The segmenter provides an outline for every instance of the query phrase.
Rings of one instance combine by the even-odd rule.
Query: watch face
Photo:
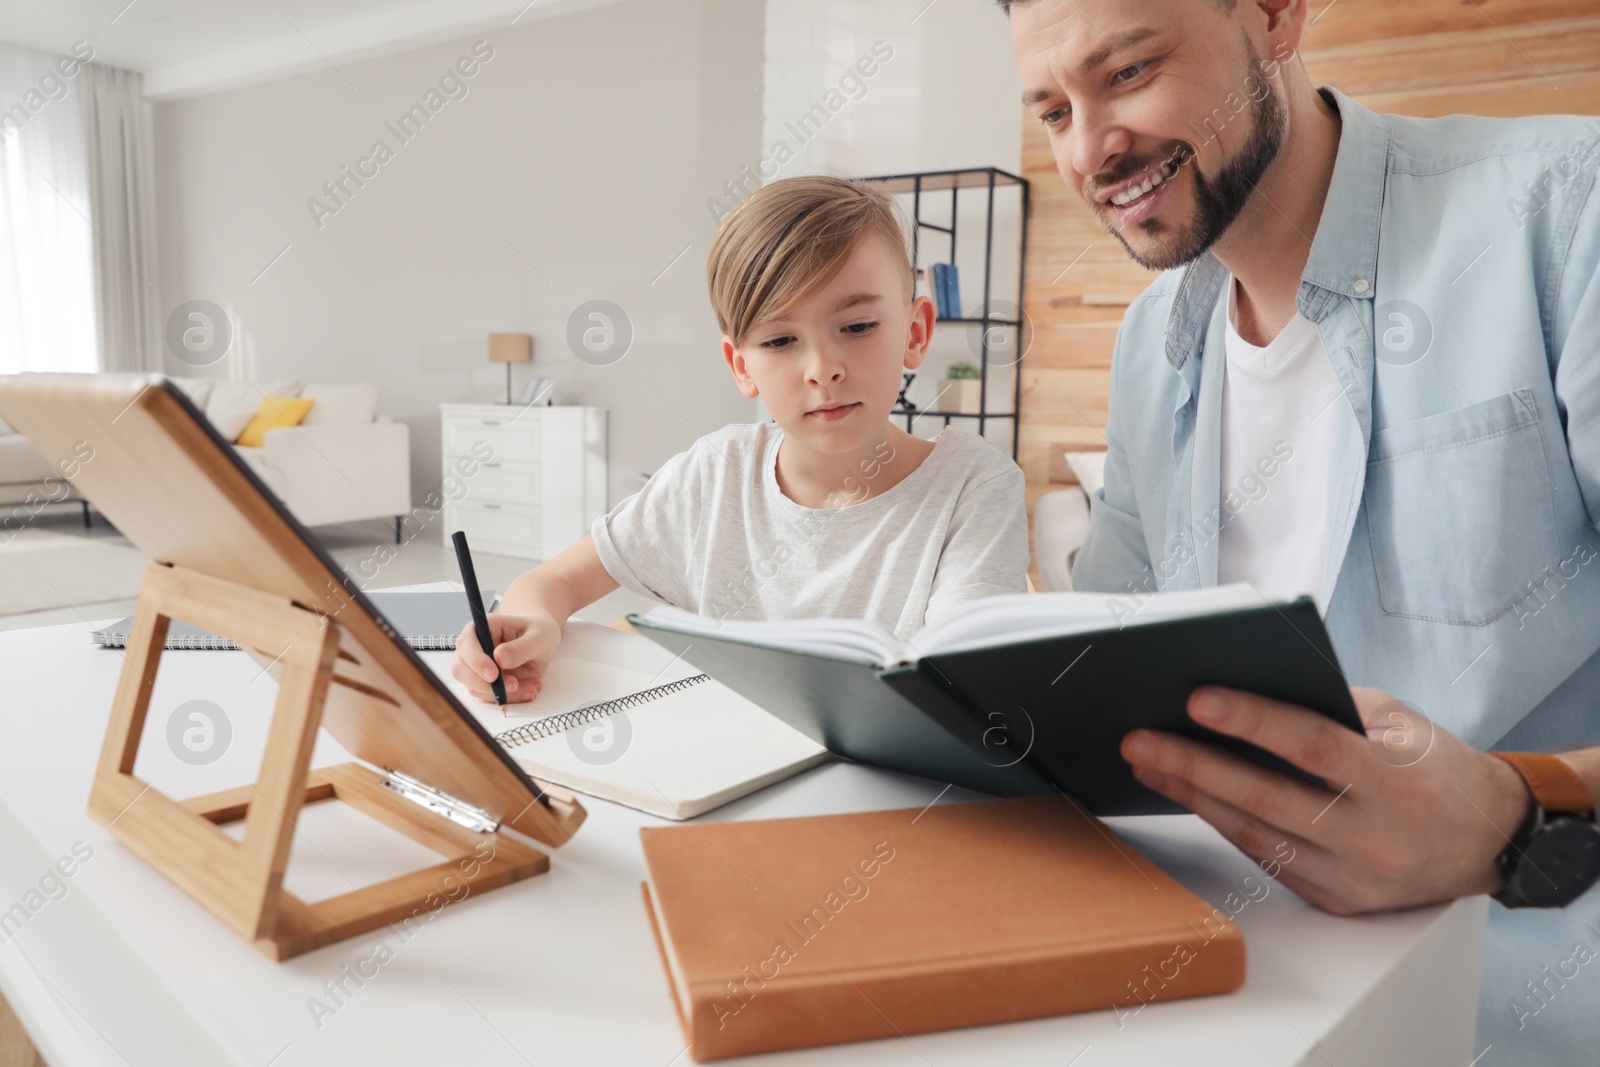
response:
[[[1577,817],[1556,817],[1546,823],[1525,846],[1513,876],[1518,893],[1528,905],[1536,907],[1561,907],[1578,898],[1600,878],[1600,827],[1590,820]]]

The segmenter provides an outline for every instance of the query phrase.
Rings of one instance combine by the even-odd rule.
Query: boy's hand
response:
[[[502,671],[508,703],[526,703],[534,700],[542,688],[544,668],[560,643],[562,629],[550,618],[491,613],[486,616],[496,645],[493,660],[482,651],[474,625],[468,623],[458,638],[451,668],[452,676],[467,687],[473,696],[487,703],[496,703],[491,686],[498,664]]]
[[[505,612],[486,615],[495,645],[493,660],[481,650],[474,625],[468,624],[459,635],[450,674],[482,702],[495,703],[492,688],[496,663],[502,668],[508,704],[532,702],[542,690],[545,668],[561,641],[563,624],[576,612],[620,586],[602,566],[592,537],[587,536],[563,553],[511,582],[501,602]]]

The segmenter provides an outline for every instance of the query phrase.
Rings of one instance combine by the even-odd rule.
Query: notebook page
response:
[[[508,749],[530,775],[670,819],[690,818],[826,760],[828,751],[715,681],[707,679],[660,698],[558,734]]]
[[[719,683],[705,678],[676,692],[548,737],[506,748],[531,776],[671,819],[689,818],[827,759],[826,750]],[[561,649],[546,670],[546,685],[534,703],[511,706],[509,716],[476,698],[449,675],[450,653],[422,653],[423,657],[492,736],[545,717],[701,676],[699,671],[642,637],[595,625],[569,622]]]
[[[650,689],[659,683],[653,675],[640,670],[570,656],[554,659],[545,670],[543,687],[534,702],[507,705],[509,714],[503,721],[510,724],[505,729],[551,715],[561,714],[578,708]],[[499,716],[499,708],[491,708],[495,716]]]

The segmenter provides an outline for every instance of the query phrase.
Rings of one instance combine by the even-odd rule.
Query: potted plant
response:
[[[982,409],[982,370],[972,361],[958,361],[951,364],[947,370],[939,401],[939,410],[965,414],[979,414]]]

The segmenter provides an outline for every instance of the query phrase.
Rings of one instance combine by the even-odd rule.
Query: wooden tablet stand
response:
[[[359,685],[334,676],[340,652],[341,625],[287,599],[180,567],[155,563],[147,570],[128,639],[124,662],[90,798],[89,814],[125,845],[272,958],[280,961],[440,906],[469,892],[483,892],[548,871],[549,856],[499,831],[478,832],[393,791],[382,776],[354,761],[312,772],[308,767],[330,684]],[[179,619],[228,637],[282,665],[278,696],[257,782],[238,788],[175,802],[132,774],[171,619]],[[302,804],[336,797],[451,859],[434,866],[311,905],[283,889],[283,880]],[[243,841],[236,841],[218,827],[243,819]]]

